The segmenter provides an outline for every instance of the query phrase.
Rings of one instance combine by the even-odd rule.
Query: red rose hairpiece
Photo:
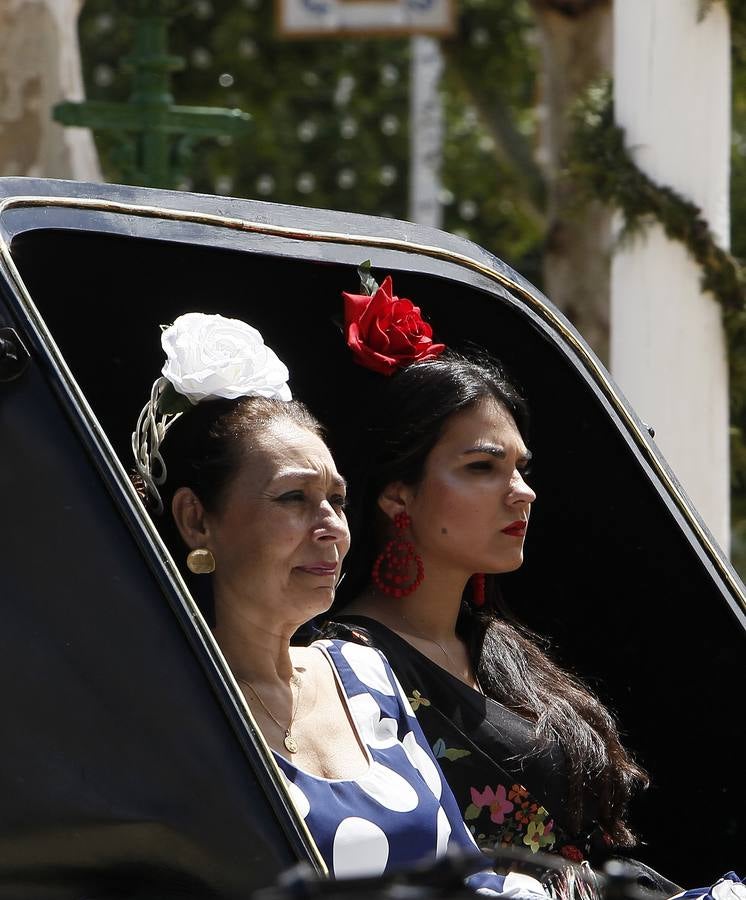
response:
[[[391,275],[387,276],[380,288],[370,273],[370,262],[366,261],[358,269],[364,294],[354,294],[343,292],[344,304],[344,328],[346,341],[357,363],[384,375],[392,375],[396,370],[416,362],[437,357],[445,350],[445,345],[432,342],[432,327],[423,320],[420,309],[408,299],[396,297],[393,293]]]

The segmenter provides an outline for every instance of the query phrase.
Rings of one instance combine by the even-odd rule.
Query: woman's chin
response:
[[[312,598],[309,599],[309,606],[314,608],[314,616],[326,612],[331,606],[335,597],[335,586],[321,586],[315,589]]]
[[[302,622],[308,622],[328,611],[333,603],[335,591],[332,586],[318,587],[307,593],[305,591],[302,596],[295,595],[292,600],[286,599],[286,609],[292,609],[292,620]]]
[[[524,562],[522,549],[509,557],[502,557],[499,562],[490,567],[483,571],[493,574],[505,574],[519,569]]]

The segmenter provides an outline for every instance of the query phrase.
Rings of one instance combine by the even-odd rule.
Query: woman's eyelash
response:
[[[467,468],[473,471],[483,472],[492,471],[494,464],[488,460],[484,460],[482,461],[476,461],[467,464]],[[522,478],[528,477],[531,473],[532,467],[528,465],[516,468]]]
[[[290,502],[297,501],[304,502],[306,499],[306,494],[302,491],[290,491],[275,498],[279,501],[284,502]],[[334,495],[329,498],[330,504],[337,508],[344,509],[347,505],[347,498],[343,495]]]
[[[290,491],[275,498],[279,501],[299,501],[305,500],[305,494],[301,491]]]

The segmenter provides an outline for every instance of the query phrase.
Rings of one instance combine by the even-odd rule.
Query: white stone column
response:
[[[439,84],[444,64],[438,40],[432,37],[416,36],[410,40],[411,61],[410,66],[410,146],[409,219],[416,223],[440,227],[442,222],[442,209],[439,197],[440,189],[440,173],[444,127],[442,102],[439,92]]]
[[[616,251],[612,262],[611,307],[611,367],[614,377],[642,419],[654,426],[656,442],[723,550],[729,553],[729,431],[727,361],[720,307],[713,297],[700,291],[701,272],[682,244],[670,241],[657,224]],[[668,185],[699,206],[722,247],[729,244],[730,65],[729,21],[724,3],[715,2],[702,22],[698,21],[699,0],[623,0],[614,4],[614,56],[615,106],[618,123],[625,129],[627,146],[639,167],[659,185]]]
[[[0,0],[0,175],[16,175],[101,181],[102,177],[92,136],[88,129],[63,127],[52,120],[51,106],[63,100],[82,100],[84,96],[76,21],[84,0]]]

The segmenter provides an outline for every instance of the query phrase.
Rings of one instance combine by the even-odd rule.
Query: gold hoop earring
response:
[[[186,564],[189,571],[195,574],[209,574],[215,571],[216,565],[215,559],[211,551],[206,548],[199,548],[193,550],[187,555]]]

